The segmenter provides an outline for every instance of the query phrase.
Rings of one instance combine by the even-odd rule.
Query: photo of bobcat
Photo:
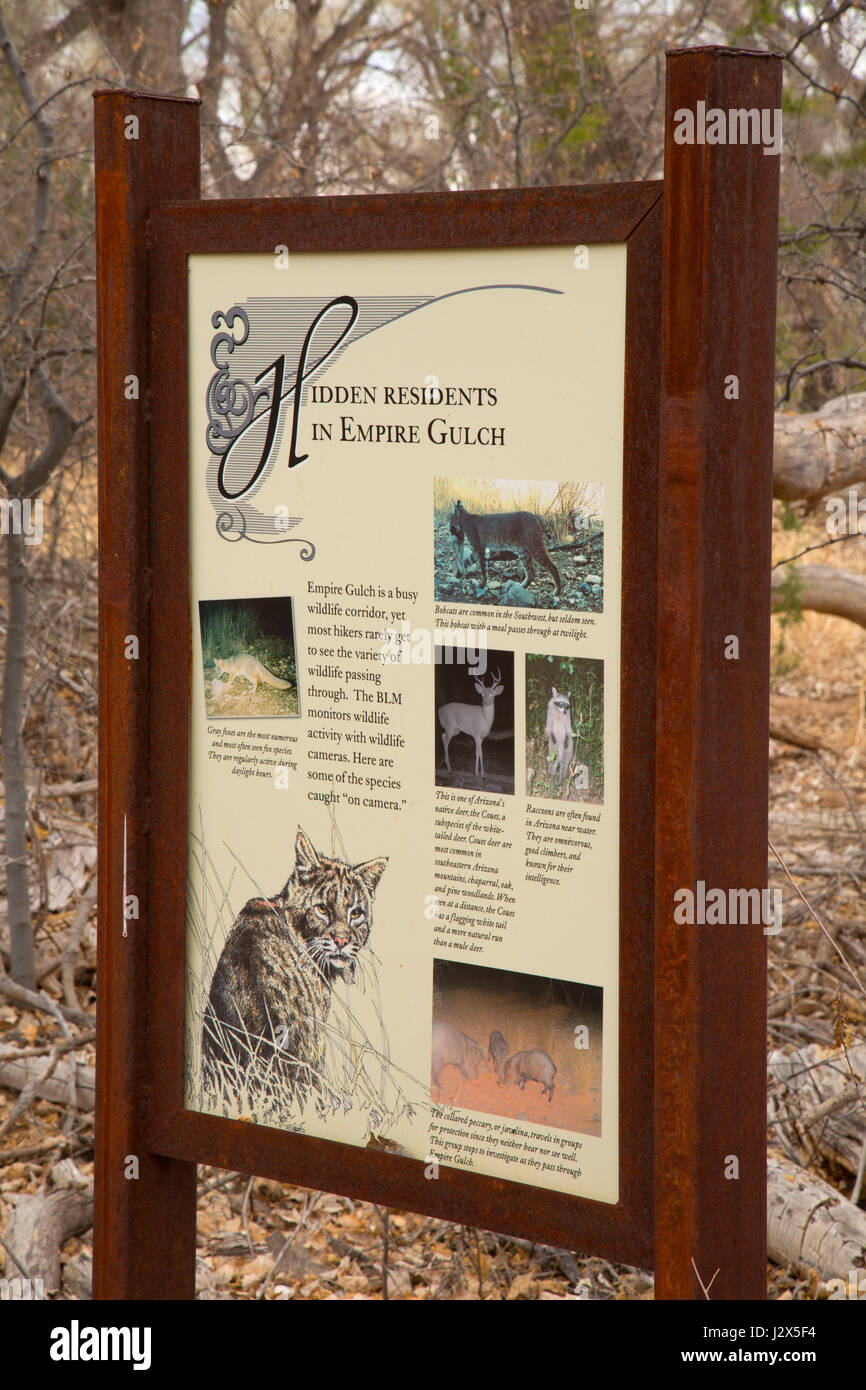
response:
[[[603,486],[590,483],[551,483],[492,479],[440,478],[434,479],[434,597],[441,601],[486,605],[601,612],[603,608]]]
[[[237,1097],[265,1086],[301,1103],[310,1092],[322,1094],[328,1041],[335,1029],[329,1022],[334,984],[353,980],[373,925],[373,901],[388,859],[378,858],[354,865],[319,853],[302,829],[297,829],[295,864],[283,889],[271,898],[253,898],[242,908],[228,934],[211,981],[201,1034],[202,1078],[206,1089]]]
[[[299,710],[292,598],[269,598],[200,601],[199,609],[206,714],[208,719],[240,717],[297,717]]]

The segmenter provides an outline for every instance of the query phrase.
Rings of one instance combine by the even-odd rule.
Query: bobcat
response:
[[[332,984],[340,978],[354,979],[357,955],[370,938],[373,897],[388,860],[382,857],[355,866],[319,854],[299,827],[296,842],[296,863],[283,890],[272,899],[251,899],[240,912],[226,940],[211,983],[202,1032],[202,1074],[207,1089],[216,1090],[218,1078],[239,1097],[244,1081],[249,1089],[269,1081],[303,1097],[321,1069]]]
[[[267,669],[252,655],[245,653],[231,659],[215,658],[214,664],[219,678],[228,672],[229,677],[228,686],[239,676],[243,676],[253,684],[253,694],[257,692],[258,682],[262,681],[278,689],[290,689],[293,683],[282,680]]]
[[[464,540],[468,541],[477,558],[481,574],[481,584],[477,589],[478,598],[486,593],[488,588],[487,553],[493,547],[513,550],[522,561],[524,570],[523,585],[528,586],[535,578],[534,560],[538,561],[553,577],[556,595],[562,593],[559,571],[549,555],[541,523],[536,515],[523,511],[493,514],[472,514],[464,509],[462,502],[458,501],[454,506],[450,521],[450,531],[455,550],[459,574],[465,575]]]

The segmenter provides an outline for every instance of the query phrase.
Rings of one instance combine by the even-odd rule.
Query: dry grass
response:
[[[520,481],[474,478],[435,478],[434,483],[434,510],[436,523],[440,524],[448,520],[454,504],[460,499],[470,513],[496,513],[523,510],[537,515],[544,521],[548,543],[566,543],[572,538],[572,516],[577,512],[595,522],[603,518],[603,488],[592,483]]]

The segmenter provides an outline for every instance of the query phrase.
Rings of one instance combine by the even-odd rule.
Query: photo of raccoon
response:
[[[526,789],[528,795],[561,800],[600,804],[604,802],[604,662],[597,659],[528,654],[526,658]]]
[[[554,685],[548,707],[545,733],[548,739],[549,761],[556,763],[556,773],[560,779],[565,778],[570,771],[574,748],[574,743],[578,735],[571,727],[571,718],[570,697],[567,693],[558,691]]]

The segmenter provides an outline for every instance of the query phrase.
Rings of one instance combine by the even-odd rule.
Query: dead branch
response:
[[[48,1072],[41,1058],[20,1058],[15,1056],[15,1049],[0,1043],[0,1086],[25,1093],[32,1092],[31,1099],[39,1097],[64,1105],[69,1104],[71,1075],[71,1064],[67,1062],[59,1063],[56,1048],[53,1057],[54,1066]],[[90,1111],[94,1110],[95,1084],[95,1073],[93,1068],[79,1064],[75,1069],[76,1103],[78,1111]]]
[[[95,1040],[96,1036],[96,1030],[92,1029],[58,1041],[30,1047],[18,1048],[8,1044],[0,1044],[5,1050],[4,1056],[16,1059],[45,1056],[55,1052],[58,1056],[78,1049]]]
[[[67,1008],[75,1010],[78,1006],[78,998],[75,990],[74,973],[78,959],[81,937],[96,900],[97,888],[97,879],[95,874],[79,902],[61,957],[61,979]]]
[[[823,565],[801,565],[772,571],[772,611],[787,609],[790,601],[790,590],[785,589],[786,584],[790,585],[791,576],[795,576],[796,584],[795,592],[796,603],[800,608],[842,617],[866,627],[866,577],[837,568]]]
[[[768,1117],[779,1145],[789,1157],[800,1164],[808,1164],[818,1155],[856,1173],[866,1132],[866,1114],[859,1104],[856,1086],[849,1075],[846,1060],[839,1051],[811,1044],[793,1050],[771,1052],[768,1065],[770,1080],[775,1083],[768,1098]],[[852,1065],[860,1076],[866,1076],[866,1048],[865,1044],[848,1050]]]
[[[0,976],[0,993],[17,1005],[55,1015],[55,1009],[68,1021],[89,1028],[94,1024],[93,1015],[82,1011],[52,1002],[52,1007],[46,1002],[47,998],[45,994],[26,989],[5,976]]]
[[[58,1061],[57,1050],[53,1050],[45,1067],[33,1062],[23,1067],[24,1085],[20,1087],[20,1096],[0,1126],[0,1139],[27,1110],[50,1080]],[[0,1082],[2,1082],[2,1068],[0,1068]]]
[[[46,1137],[38,1143],[0,1151],[0,1163],[7,1165],[22,1159],[37,1158],[41,1155],[59,1149],[67,1149],[75,1141],[69,1136],[60,1133],[46,1136]]]
[[[75,797],[96,791],[98,784],[98,779],[94,778],[75,782],[70,782],[49,786],[42,786],[39,790],[39,799],[70,797]]]

